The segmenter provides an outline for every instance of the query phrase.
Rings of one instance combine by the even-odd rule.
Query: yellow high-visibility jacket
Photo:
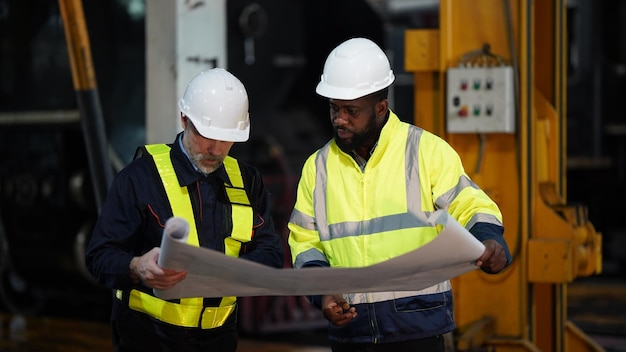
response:
[[[439,230],[426,220],[434,210],[444,209],[468,230],[477,223],[484,223],[498,228],[502,228],[502,216],[497,204],[466,175],[459,156],[447,142],[433,134],[402,121],[390,110],[388,120],[383,128],[376,147],[363,172],[352,156],[342,151],[332,140],[308,158],[303,167],[295,205],[289,224],[289,242],[294,268],[326,264],[332,267],[360,267],[372,265],[409,252],[427,243],[437,236]],[[359,314],[354,321],[342,328],[330,326],[330,340],[342,342],[391,342],[431,336],[451,331],[454,327],[450,283],[446,281],[421,291],[411,292],[387,292],[349,295],[349,302],[357,307]],[[376,305],[366,309],[358,305]]]

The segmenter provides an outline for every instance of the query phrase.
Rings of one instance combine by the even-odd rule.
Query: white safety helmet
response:
[[[342,43],[333,50],[326,59],[321,79],[316,88],[316,92],[320,95],[327,98],[345,100],[353,100],[381,90],[391,85],[395,78],[387,56],[377,44],[367,38],[352,38]]]
[[[189,118],[199,133],[206,138],[223,141],[238,142],[246,141],[249,137],[250,123],[248,110],[249,104],[247,93],[242,83],[234,75],[222,68],[215,68],[198,74],[188,83],[184,95],[179,101],[178,106],[181,112]]]

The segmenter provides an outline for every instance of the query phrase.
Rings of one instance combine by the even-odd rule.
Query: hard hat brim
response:
[[[242,130],[224,129],[214,127],[196,126],[194,123],[194,126],[197,130],[199,134],[205,138],[215,140],[230,142],[244,142],[248,140],[249,136],[250,126]]]
[[[321,96],[331,99],[346,100],[354,100],[366,96],[375,92],[380,91],[388,87],[392,84],[395,79],[393,73],[390,73],[390,78],[388,82],[382,86],[373,87],[369,87],[365,89],[356,89],[352,88],[338,87],[330,85],[323,81],[320,81],[316,87],[316,93]]]

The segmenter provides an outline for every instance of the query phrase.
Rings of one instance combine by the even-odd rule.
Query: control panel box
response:
[[[456,67],[448,69],[447,74],[446,107],[446,128],[449,133],[515,133],[515,116],[514,81],[513,68],[509,66],[497,66],[495,67]]]

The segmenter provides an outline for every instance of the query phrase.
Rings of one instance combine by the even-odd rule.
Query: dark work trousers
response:
[[[369,343],[356,343],[352,344],[331,342],[331,346],[332,352],[445,352],[445,347],[443,335],[438,335],[428,338],[399,342],[375,344]]]
[[[238,337],[236,319],[230,318],[224,326],[212,329],[187,328],[175,326],[160,322],[142,313],[126,309],[120,309],[116,318],[112,323],[112,335],[115,352],[137,352],[141,351],[162,352],[194,352],[198,351],[225,352],[235,352],[237,348]]]

